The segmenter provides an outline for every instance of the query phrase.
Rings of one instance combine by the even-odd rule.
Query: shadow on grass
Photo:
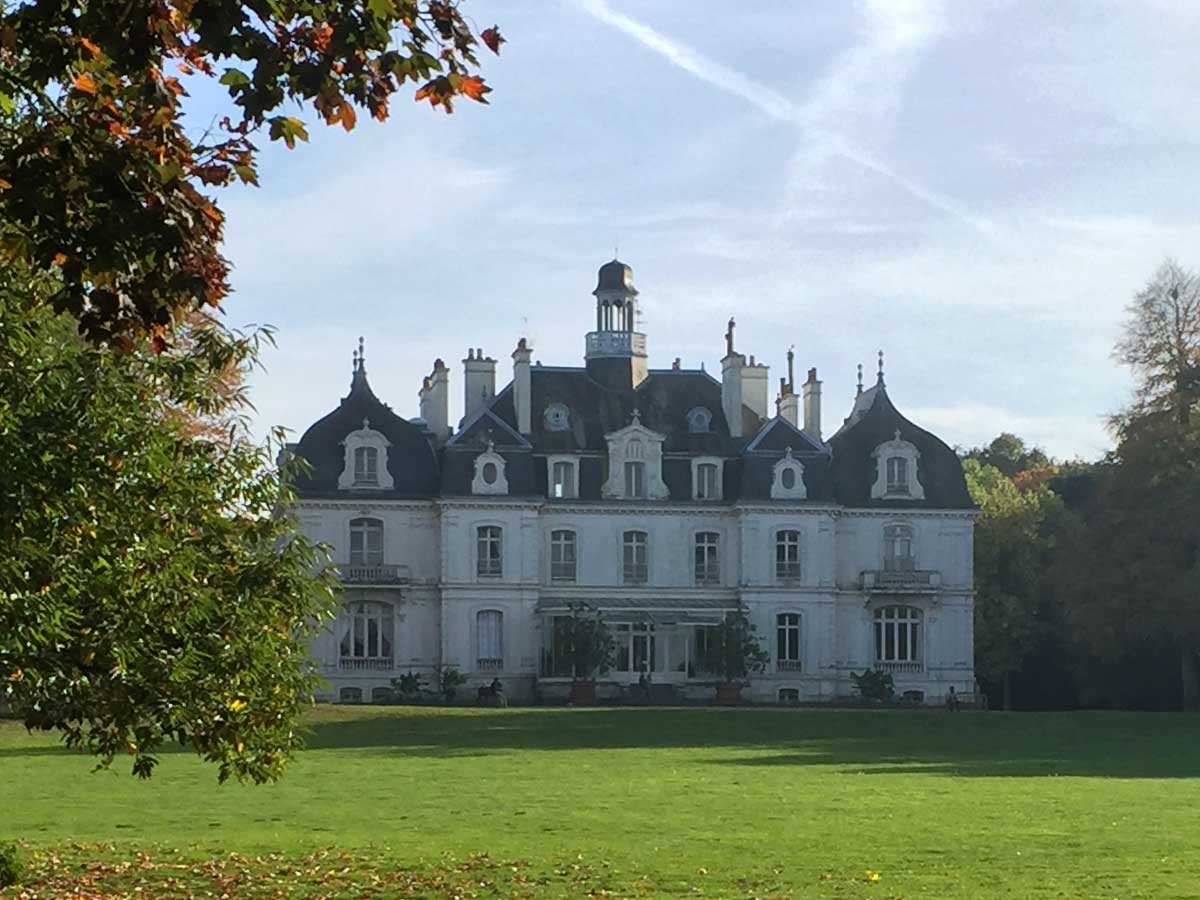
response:
[[[386,707],[378,708],[323,707],[315,712],[305,738],[310,751],[353,753],[357,757],[457,758],[574,750],[696,750],[691,762],[727,767],[823,766],[868,775],[940,774],[971,777],[1075,776],[1121,778],[1200,778],[1200,715],[1106,712],[1044,713],[947,713],[943,711],[673,708],[608,709],[522,708],[503,710]],[[0,747],[0,759],[72,753],[61,746]],[[157,751],[162,755],[191,751],[173,744]]]
[[[461,711],[413,716],[379,714],[313,725],[307,745],[314,750],[351,750],[402,756],[444,758],[494,755],[526,751],[695,749],[722,752],[705,754],[702,761],[721,766],[827,766],[870,774],[944,774],[973,777],[1077,776],[1124,778],[1200,778],[1200,715],[1105,712],[1027,714],[753,709],[561,709]]]

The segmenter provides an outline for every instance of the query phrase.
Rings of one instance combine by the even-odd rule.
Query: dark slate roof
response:
[[[834,494],[836,501],[848,507],[973,509],[974,505],[968,492],[960,460],[955,452],[935,435],[916,426],[897,411],[881,382],[871,390],[870,406],[861,403],[861,394],[849,421],[828,441],[833,453],[832,472]],[[871,454],[881,444],[893,440],[898,429],[901,439],[914,445],[920,453],[917,476],[925,491],[925,500],[883,500],[870,498],[876,463]]]
[[[338,479],[344,467],[344,440],[349,433],[362,428],[364,419],[369,419],[371,428],[383,434],[391,444],[387,454],[387,468],[394,481],[394,489],[373,491],[355,490],[354,496],[397,498],[429,498],[438,493],[439,477],[437,460],[431,444],[431,436],[427,430],[400,417],[375,396],[368,383],[365,370],[358,370],[354,374],[350,391],[337,408],[311,426],[296,445],[295,452],[310,464],[311,472],[297,479],[295,488],[303,497],[339,496]]]
[[[614,258],[614,259],[600,267],[598,274],[598,282],[597,287],[593,293],[609,290],[620,290],[636,295],[637,291],[634,287],[631,267]]]

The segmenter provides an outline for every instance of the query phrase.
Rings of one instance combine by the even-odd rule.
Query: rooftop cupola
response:
[[[632,268],[614,258],[599,268],[597,285],[593,293],[596,299],[596,330],[586,336],[586,364],[588,372],[594,380],[614,390],[632,390],[645,378],[647,371],[645,335],[637,331],[638,315],[638,292],[633,283]]]

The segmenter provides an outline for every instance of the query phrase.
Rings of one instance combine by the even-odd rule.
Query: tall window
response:
[[[911,665],[920,665],[922,651],[921,630],[921,611],[913,607],[893,605],[877,609],[874,616],[875,640],[875,654],[877,663],[907,663]]]
[[[801,616],[796,613],[783,613],[777,615],[777,636],[776,667],[777,671],[801,671],[801,647],[800,638]]]
[[[800,579],[801,575],[800,540],[800,532],[796,530],[780,530],[776,536],[775,573],[776,579],[782,581],[791,581]]]
[[[909,494],[909,461],[906,457],[893,456],[886,459],[886,487],[887,493]]]
[[[644,499],[646,495],[646,486],[645,463],[638,461],[625,461],[624,468],[625,495],[626,499]]]
[[[376,447],[365,446],[354,448],[354,484],[378,484],[378,451]]]
[[[695,537],[694,563],[696,584],[702,586],[716,585],[720,583],[719,543],[719,534],[715,532],[698,532]]]
[[[717,465],[713,463],[699,463],[695,469],[695,498],[699,500],[714,500],[720,498],[718,478],[719,470]]]
[[[619,624],[615,626],[614,641],[615,645],[614,662],[614,670],[621,673],[637,673],[658,671],[656,660],[656,646],[655,625],[647,623]]]
[[[390,604],[371,601],[363,601],[346,604],[341,618],[340,663],[341,668],[391,668],[393,660],[393,643],[394,629],[393,610]]]
[[[634,531],[626,531],[623,537],[623,580],[625,584],[645,584],[648,580],[648,540],[646,532]]]
[[[906,525],[891,525],[884,528],[884,568],[888,571],[912,571],[915,567],[915,563],[913,551],[913,529]]]
[[[574,582],[576,578],[576,533],[569,530],[556,530],[551,533],[551,580],[559,582]]]
[[[350,522],[350,565],[355,566],[379,566],[383,564],[383,523],[379,520],[371,518],[356,518]]]
[[[503,649],[503,613],[498,610],[481,610],[476,614],[477,672],[500,671],[504,668]]]
[[[552,498],[570,498],[575,496],[575,468],[574,463],[566,461],[555,461],[551,467],[551,486],[550,494]]]
[[[481,577],[500,577],[502,573],[502,529],[497,526],[480,526],[477,531],[477,574]]]

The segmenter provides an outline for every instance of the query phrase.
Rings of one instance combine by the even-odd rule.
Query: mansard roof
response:
[[[955,451],[934,435],[920,428],[901,415],[892,403],[881,379],[877,385],[859,396],[851,415],[843,426],[828,442],[832,450],[832,475],[835,498],[846,507],[969,509],[974,508],[966,484],[961,463]],[[917,476],[925,492],[924,500],[871,499],[871,490],[876,462],[871,456],[878,446],[894,439],[898,431],[900,439],[916,446],[920,454]]]
[[[344,467],[345,455],[343,443],[349,434],[362,428],[365,420],[369,421],[370,428],[383,434],[390,443],[387,453],[387,468],[395,484],[390,490],[354,490],[356,496],[396,498],[428,498],[438,494],[439,475],[437,461],[428,431],[398,416],[374,394],[369,385],[364,367],[358,367],[354,373],[350,391],[337,408],[309,427],[295,447],[295,453],[307,461],[312,471],[297,478],[295,486],[301,497],[339,496],[338,479]]]

